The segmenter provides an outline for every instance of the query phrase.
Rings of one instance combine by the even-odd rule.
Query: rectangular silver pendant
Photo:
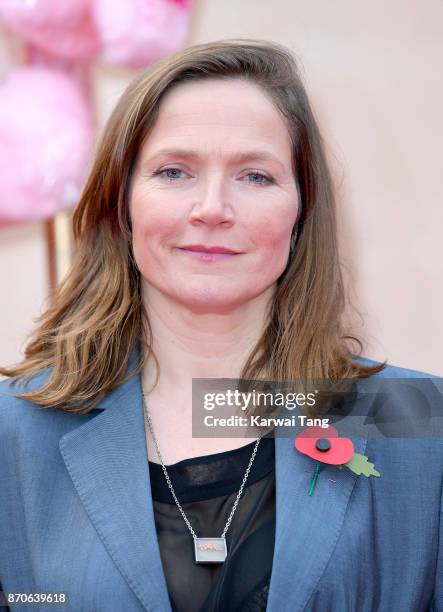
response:
[[[195,563],[223,563],[227,556],[227,549],[225,537],[217,537],[213,538],[194,538],[195,558]]]

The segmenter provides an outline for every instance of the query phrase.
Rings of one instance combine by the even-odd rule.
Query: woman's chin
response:
[[[225,314],[238,308],[249,301],[250,297],[238,295],[228,291],[212,291],[202,288],[203,289],[187,290],[173,297],[189,310],[197,314]]]
[[[227,314],[242,305],[242,302],[236,302],[223,299],[191,299],[193,300],[182,301],[182,305],[186,307],[190,311],[196,314]]]

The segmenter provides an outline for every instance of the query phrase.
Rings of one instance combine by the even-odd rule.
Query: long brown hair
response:
[[[0,369],[0,373],[26,382],[43,369],[49,368],[49,376],[39,389],[16,395],[40,405],[83,414],[94,408],[107,392],[141,371],[151,352],[157,364],[152,348],[152,332],[141,296],[140,273],[133,258],[131,225],[128,209],[128,195],[133,169],[142,143],[156,119],[163,94],[173,86],[189,79],[233,78],[246,79],[258,85],[271,99],[286,121],[293,145],[293,170],[300,196],[301,210],[294,253],[278,282],[265,331],[246,361],[240,378],[253,380],[266,371],[267,378],[283,381],[298,379],[352,379],[369,376],[383,369],[387,362],[367,367],[353,358],[347,343],[354,341],[363,349],[362,342],[344,329],[343,314],[347,302],[339,260],[333,185],[320,134],[295,60],[289,50],[277,43],[252,39],[233,39],[191,46],[151,66],[133,81],[120,98],[107,124],[98,146],[88,179],[73,215],[73,230],[76,248],[69,273],[49,297],[49,307],[36,321],[37,325],[26,347],[24,360],[14,367]],[[138,366],[128,374],[129,357],[137,345],[140,349]]]

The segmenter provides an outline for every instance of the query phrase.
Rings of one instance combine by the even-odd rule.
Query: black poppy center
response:
[[[317,450],[323,452],[327,451],[331,448],[331,444],[329,440],[325,438],[320,438],[316,441],[316,445],[315,445]]]

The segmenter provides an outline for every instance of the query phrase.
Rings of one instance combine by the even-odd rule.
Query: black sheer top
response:
[[[272,567],[275,533],[275,451],[273,431],[261,440],[241,497],[226,535],[227,557],[224,563],[210,564],[196,564],[194,558],[194,540],[173,499],[160,464],[149,461],[149,465],[155,521],[162,562],[168,588],[172,611],[178,612],[265,612]],[[249,444],[234,450],[184,460],[166,467],[177,497],[197,537],[221,537],[240,487],[255,444],[255,440]]]

